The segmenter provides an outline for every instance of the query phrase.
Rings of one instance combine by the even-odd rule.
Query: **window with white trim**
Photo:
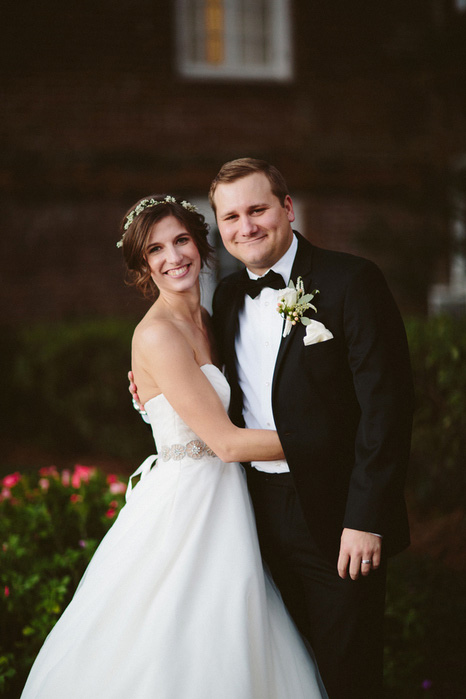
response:
[[[290,0],[176,0],[177,61],[179,73],[187,77],[222,79],[267,80],[286,81],[292,77]]]

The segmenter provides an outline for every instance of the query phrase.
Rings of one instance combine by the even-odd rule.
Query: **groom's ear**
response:
[[[294,221],[295,220],[295,216],[293,204],[291,197],[287,194],[284,201],[284,207],[287,214],[287,217],[290,223]]]

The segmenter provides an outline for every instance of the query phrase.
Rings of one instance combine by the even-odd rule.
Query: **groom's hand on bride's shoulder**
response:
[[[141,403],[137,391],[137,387],[134,381],[134,376],[132,371],[128,372],[129,387],[129,391],[132,397],[134,407],[140,412],[144,412],[144,407]]]

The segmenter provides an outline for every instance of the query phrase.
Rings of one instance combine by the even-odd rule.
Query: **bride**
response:
[[[237,428],[228,419],[229,386],[216,364],[207,311],[200,306],[199,272],[211,254],[205,221],[192,204],[167,196],[154,196],[139,201],[123,219],[121,242],[130,277],[141,291],[158,296],[134,332],[132,351],[132,370],[151,425],[158,454],[148,458],[129,480],[127,503],[94,555],[71,602],[47,638],[33,666],[21,699],[129,699],[321,699],[327,696],[311,653],[300,637],[268,575],[263,570],[251,506],[240,461],[282,459],[283,455],[277,432]]]

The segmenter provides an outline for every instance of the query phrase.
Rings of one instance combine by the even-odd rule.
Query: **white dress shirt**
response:
[[[277,290],[265,287],[255,299],[246,294],[243,308],[239,314],[239,326],[235,341],[235,347],[239,382],[243,395],[243,417],[247,428],[276,430],[272,409],[272,383],[275,365],[283,330],[284,320],[277,311]],[[286,287],[289,281],[293,264],[297,249],[297,238],[293,235],[292,243],[282,258],[271,269],[282,275]],[[253,467],[269,473],[279,473],[290,472],[286,460],[277,461],[268,461],[252,462]],[[250,279],[255,279],[259,277],[247,269]]]

